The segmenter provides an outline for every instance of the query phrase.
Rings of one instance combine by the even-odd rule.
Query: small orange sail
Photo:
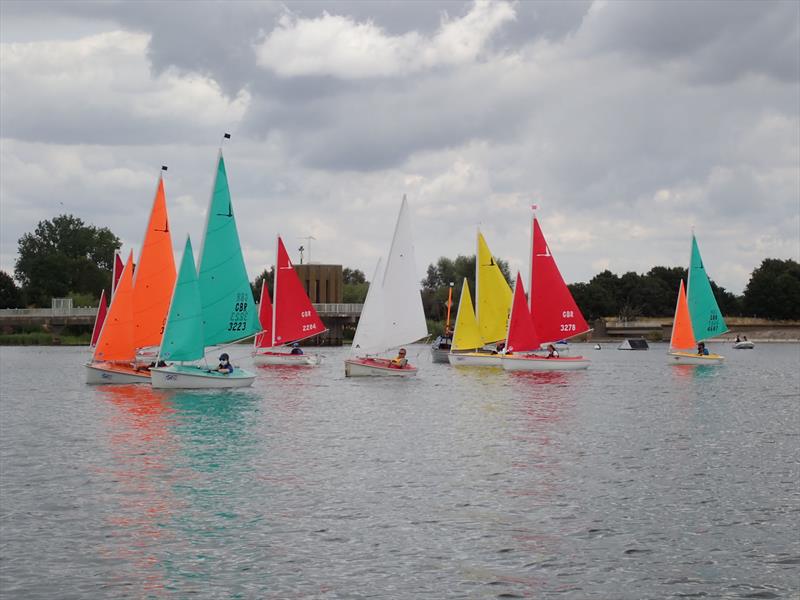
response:
[[[670,350],[687,350],[692,351],[695,347],[695,340],[685,291],[683,282],[681,279],[679,290],[670,343]]]
[[[158,185],[138,262],[133,283],[133,302],[134,348],[160,345],[171,297],[175,283],[176,273],[164,188],[163,178],[159,177]]]
[[[134,358],[135,348],[133,341],[133,286],[132,282],[133,262],[133,253],[131,252],[122,272],[121,276],[99,337],[93,358],[94,361],[129,361]]]

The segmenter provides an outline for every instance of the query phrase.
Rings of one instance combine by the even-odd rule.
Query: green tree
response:
[[[791,320],[800,319],[800,264],[793,260],[765,259],[759,267],[754,270],[744,292],[743,309],[745,314],[768,319],[784,319]]]
[[[345,267],[342,272],[343,278],[343,282],[345,285],[354,284],[362,284],[366,283],[365,275],[361,270],[357,269],[352,269]]]
[[[594,319],[602,317],[617,316],[619,312],[618,296],[620,287],[620,278],[607,269],[592,278],[589,283],[576,283],[568,286],[585,318]]]
[[[348,303],[363,303],[366,297],[369,285],[366,280],[365,275],[361,270],[345,267],[342,272],[343,276],[343,288],[342,292],[343,298],[343,302]]]
[[[18,244],[18,258],[15,265],[15,277],[20,282],[29,302],[38,305],[49,305],[51,297],[63,297],[71,292],[91,294],[94,298],[98,298],[102,289],[110,287],[114,253],[121,245],[120,240],[108,229],[87,225],[79,218],[69,215],[60,215],[49,221],[40,221],[33,233],[27,233],[20,238]]]
[[[0,309],[5,308],[18,308],[22,306],[22,297],[21,292],[11,276],[4,271],[0,270]]]
[[[274,266],[266,269],[260,274],[256,278],[251,284],[254,298],[257,303],[260,303],[262,283],[266,280],[266,289],[271,299],[272,297],[272,292],[274,277]]]
[[[343,286],[343,303],[363,303],[366,298],[369,285],[369,283],[365,281],[361,283],[345,283]]]
[[[423,306],[426,315],[429,319],[440,320],[445,320],[450,283],[454,283],[453,292],[453,305],[456,306],[460,297],[463,279],[466,277],[473,293],[475,288],[475,255],[468,256],[458,255],[455,260],[445,257],[440,257],[437,262],[429,265],[426,272],[426,277],[421,281]],[[507,282],[511,281],[510,272],[507,261],[494,256],[496,262]]]

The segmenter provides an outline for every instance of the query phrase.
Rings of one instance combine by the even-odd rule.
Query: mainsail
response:
[[[198,280],[202,305],[204,342],[206,346],[224,344],[255,335],[261,330],[256,312],[254,300],[244,262],[231,199],[223,156],[220,150],[215,181],[206,220],[205,234],[199,264]]]
[[[534,216],[533,223],[531,269],[531,285],[529,306],[534,326],[543,343],[553,342],[585,333],[590,329],[563,279],[539,225],[537,218]]]
[[[687,302],[693,330],[697,343],[725,333],[728,329],[713,293],[708,276],[705,270],[696,239],[693,233],[692,238],[692,247],[690,265],[687,284]]]

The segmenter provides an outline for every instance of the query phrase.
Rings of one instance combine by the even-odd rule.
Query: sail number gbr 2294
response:
[[[228,325],[227,330],[232,332],[241,331],[246,331],[247,327],[247,315],[248,301],[247,294],[243,292],[239,292],[235,297],[233,309],[231,313]]]

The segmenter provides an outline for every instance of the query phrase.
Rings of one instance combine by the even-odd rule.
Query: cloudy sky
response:
[[[41,221],[65,212],[110,229],[137,252],[161,164],[169,165],[166,187],[176,250],[188,232],[199,247],[218,146],[225,130],[233,134],[224,151],[248,271],[253,278],[274,260],[275,235],[280,231],[290,249],[311,241],[311,261],[342,263],[371,273],[377,257],[387,252],[402,194],[410,199],[420,275],[438,257],[473,253],[478,224],[494,253],[522,270],[528,262],[530,205],[537,202],[543,229],[567,282],[586,281],[603,269],[644,272],[654,265],[687,265],[693,225],[708,269],[716,282],[739,294],[764,257],[800,259],[800,2],[501,1],[95,2],[3,2],[0,13],[0,268],[13,272],[18,238]]]

